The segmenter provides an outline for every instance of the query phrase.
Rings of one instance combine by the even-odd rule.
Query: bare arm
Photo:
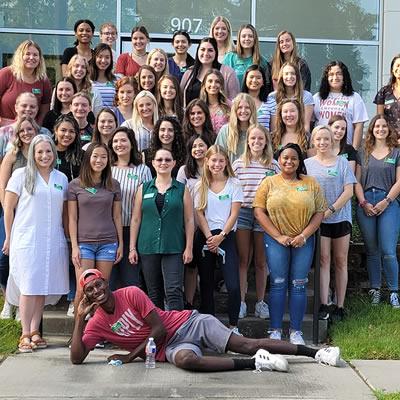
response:
[[[10,242],[11,230],[13,224],[14,218],[14,212],[18,202],[19,196],[15,193],[7,191],[5,195],[4,208],[4,215],[5,235],[5,239],[2,250],[4,254],[9,255]]]
[[[361,177],[362,169],[361,165],[356,164],[356,176],[357,182],[355,186],[355,192],[357,199],[360,204],[363,204],[364,213],[368,216],[376,215],[375,214],[374,208],[370,203],[366,202],[366,201],[363,188],[361,184]]]
[[[131,219],[130,230],[129,260],[133,264],[138,264],[138,253],[136,247],[139,230],[141,224],[142,214],[142,190],[143,188],[142,185],[138,188],[135,198],[135,201]]]
[[[78,245],[77,233],[78,227],[78,210],[77,201],[72,201],[68,200],[68,216],[69,224],[68,222],[72,251],[72,259],[73,265],[77,268],[81,268],[80,261],[80,251]]]
[[[5,189],[10,178],[12,173],[12,167],[15,162],[16,158],[14,152],[8,152],[4,157],[4,158],[1,164],[0,171],[0,201],[3,207],[4,207],[4,205]]]
[[[353,123],[354,130],[353,133],[353,144],[352,142],[353,147],[357,150],[359,149],[361,144],[363,131],[364,122]]]
[[[123,237],[122,218],[122,214],[121,201],[114,201],[113,204],[113,220],[116,228],[118,240],[118,246],[115,263],[117,263],[122,259],[123,253]]]
[[[191,196],[187,187],[185,187],[185,191],[183,200],[184,204],[184,214],[185,228],[186,244],[185,249],[183,255],[183,261],[185,265],[191,262],[193,257],[193,248],[194,226],[194,219],[193,204]]]
[[[352,184],[348,184],[344,186],[344,189],[342,193],[333,204],[331,204],[335,209],[337,211],[341,209],[352,197],[354,192],[354,185]],[[333,215],[332,211],[328,208],[325,212],[324,215],[324,219],[326,219],[332,216]]]
[[[384,105],[382,104],[378,104],[377,107],[377,114],[384,114]]]
[[[384,212],[391,202],[395,200],[400,193],[400,167],[396,167],[396,180],[387,195],[386,198],[377,203],[374,207],[375,212],[378,216],[379,215]]]
[[[306,132],[310,132],[310,128],[311,120],[313,113],[314,106],[309,104],[304,106],[304,125]]]
[[[61,64],[61,68],[62,76],[64,77],[68,76],[68,70],[67,72],[68,66],[67,64]]]
[[[36,118],[39,125],[40,126],[42,126],[43,121],[45,116],[50,109],[50,104],[41,104],[39,108],[39,110],[38,114]]]
[[[64,201],[63,206],[63,214],[62,218],[63,222],[64,233],[67,239],[68,237],[69,239],[69,228],[68,209],[68,202],[66,201]]]

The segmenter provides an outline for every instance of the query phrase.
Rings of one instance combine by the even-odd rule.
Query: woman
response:
[[[206,153],[211,144],[206,137],[198,136],[200,137],[192,136],[188,141],[186,146],[187,152],[186,164],[180,167],[176,179],[180,182],[186,185],[190,193],[193,201],[194,195],[194,187],[201,177]],[[185,308],[193,309],[194,300],[197,284],[197,263],[194,261],[186,265],[184,278],[185,280],[184,284],[185,302]]]
[[[248,93],[255,101],[257,112],[257,121],[261,124],[268,130],[273,131],[275,127],[275,122],[273,117],[275,113],[272,100],[268,95],[271,89],[267,85],[265,74],[263,69],[258,65],[251,65],[246,71],[244,75],[242,89],[242,93]]]
[[[211,24],[209,36],[215,39],[217,43],[218,51],[218,62],[223,63],[224,58],[227,53],[234,51],[234,46],[232,38],[232,30],[231,25],[229,21],[226,17],[222,16],[216,16]]]
[[[61,61],[62,76],[66,76],[67,66],[69,62],[74,55],[79,55],[85,58],[85,59],[89,65],[92,65],[93,51],[90,46],[94,34],[95,28],[93,22],[87,19],[81,19],[76,21],[74,25],[74,29],[76,40],[74,43],[74,47],[65,48]]]
[[[90,70],[89,65],[85,58],[77,54],[72,57],[67,66],[66,77],[72,78],[75,83],[77,88],[77,92],[86,92],[90,96],[93,110],[89,115],[89,121],[92,125],[94,123],[95,117],[103,106],[102,101],[100,94],[96,89],[92,87],[92,84],[90,80]],[[53,93],[51,107],[54,107],[55,95],[54,90]]]
[[[243,83],[243,78],[247,68],[253,65],[259,65],[266,73],[268,79],[267,86],[270,86],[270,72],[268,62],[266,58],[260,54],[258,35],[256,30],[252,24],[244,24],[239,29],[237,37],[238,37],[237,43],[235,51],[230,52],[225,55],[223,62],[224,65],[227,65],[233,68],[239,81],[241,87]]]
[[[278,161],[281,170],[279,174],[264,179],[257,191],[253,204],[255,217],[265,232],[264,238],[267,263],[269,268],[271,285],[270,290],[269,303],[271,339],[282,339],[282,321],[285,308],[286,292],[289,291],[290,332],[290,343],[298,345],[304,344],[301,328],[307,301],[306,289],[308,280],[308,274],[313,260],[315,239],[314,234],[322,220],[327,206],[318,182],[312,177],[305,175],[305,168],[301,148],[296,144],[290,143],[280,149]]]
[[[229,326],[235,333],[239,333],[237,326],[240,306],[240,292],[238,259],[236,251],[235,234],[238,216],[243,197],[243,193],[239,182],[235,178],[226,152],[219,145],[213,145],[207,151],[203,169],[203,174],[200,181],[196,184],[194,200],[197,221],[199,228],[196,232],[195,241],[195,249],[200,279],[201,304],[200,309],[202,313],[215,314],[213,290],[214,290],[214,270],[217,261],[222,271],[228,294],[228,306]]]
[[[304,160],[308,175],[315,177],[321,186],[323,192],[328,203],[328,208],[325,212],[323,221],[320,227],[321,234],[320,265],[320,299],[319,318],[325,320],[331,316],[332,320],[342,320],[344,316],[344,304],[347,286],[348,274],[348,253],[352,228],[351,201],[354,189],[354,185],[357,181],[349,163],[346,159],[335,154],[333,150],[334,134],[328,126],[317,126],[312,130],[311,142],[316,150],[316,156]],[[335,291],[337,302],[337,306],[331,315],[328,305],[331,259],[331,253],[334,260],[335,270]]]
[[[124,127],[119,127],[113,132],[108,146],[110,150],[112,163],[111,169],[113,178],[119,182],[121,190],[122,223],[123,231],[123,256],[120,262],[113,267],[110,280],[110,284],[113,291],[119,287],[133,286],[141,286],[141,281],[138,265],[132,266],[129,262],[129,233],[133,207],[137,191],[141,184],[152,179],[151,173],[148,167],[142,163],[141,155],[138,151],[134,133],[131,129]]]
[[[157,307],[164,309],[164,293],[168,310],[182,310],[184,306],[182,292],[184,265],[192,262],[192,254],[194,227],[192,201],[188,189],[181,183],[172,178],[171,172],[176,163],[170,150],[160,149],[155,154],[152,164],[158,174],[153,180],[143,183],[139,188],[135,200],[131,223],[130,236],[129,261],[133,264],[137,264],[140,257],[143,274],[149,297]]]
[[[51,138],[45,135],[37,135],[32,141],[29,149],[27,166],[16,170],[7,184],[4,209],[6,236],[2,251],[10,256],[10,274],[7,285],[7,300],[14,305],[19,305],[21,318],[22,332],[18,347],[20,352],[30,352],[34,349],[47,347],[47,343],[41,336],[39,330],[45,304],[53,304],[57,302],[60,296],[68,292],[68,262],[67,247],[63,227],[63,213],[68,183],[65,175],[54,169],[56,161],[56,150]]]
[[[186,108],[190,101],[199,97],[201,84],[207,71],[211,68],[217,69],[222,73],[225,82],[224,91],[226,95],[229,99],[233,99],[240,91],[238,80],[233,69],[226,65],[221,65],[217,59],[217,54],[218,50],[216,40],[207,36],[201,40],[198,46],[194,65],[187,70],[183,76],[181,81],[181,85],[184,101],[184,105]]]
[[[71,107],[71,112],[73,116],[77,122],[79,127],[80,139],[82,145],[91,142],[92,137],[93,129],[91,125],[88,120],[91,107],[91,98],[87,93],[83,92],[79,92],[72,96]]]
[[[105,279],[109,280],[113,265],[121,260],[123,253],[123,246],[121,212],[121,193],[119,183],[111,176],[111,167],[108,148],[105,144],[97,143],[91,143],[85,153],[82,162],[79,177],[70,182],[68,188],[68,208],[69,228],[72,250],[72,260],[75,270],[77,283],[83,271],[90,268],[95,268],[101,271]],[[76,310],[83,295],[82,288],[78,286],[75,301]]]
[[[400,192],[400,151],[397,147],[397,135],[390,129],[387,118],[382,114],[377,114],[370,122],[363,149],[359,151],[356,168],[357,183],[355,191],[359,205],[356,212],[358,222],[366,248],[371,301],[374,306],[381,302],[381,272],[383,268],[387,285],[390,291],[390,303],[393,308],[400,308],[398,293],[398,280],[399,270],[396,251],[399,229],[398,221],[400,216],[399,205],[397,198]]]
[[[63,114],[57,120],[54,126],[54,140],[57,152],[57,159],[55,168],[66,175],[68,182],[78,177],[83,156],[83,152],[81,146],[79,131],[79,127],[75,119],[71,115]],[[67,298],[69,305],[67,312],[67,316],[72,317],[74,316],[74,300],[76,292],[75,270],[71,261],[69,264],[69,287],[70,289]],[[69,252],[71,254],[71,248]]]
[[[121,125],[132,129],[135,133],[135,137],[138,146],[138,150],[141,152],[149,148],[150,146],[151,135],[155,124],[158,119],[158,115],[157,102],[153,94],[146,90],[139,92],[134,101],[132,119],[126,121]]]
[[[228,154],[231,164],[243,154],[246,144],[246,133],[249,126],[254,125],[257,121],[257,115],[255,103],[253,99],[249,94],[241,93],[235,97],[233,103],[229,123],[222,127],[219,132],[215,143],[221,146]]]
[[[149,34],[147,30],[144,26],[137,26],[132,29],[131,33],[132,51],[131,53],[123,53],[118,57],[115,69],[115,73],[120,75],[134,77],[138,71],[140,67],[146,63],[147,53],[146,48],[150,40]]]
[[[268,97],[273,105],[273,109],[272,113],[276,114],[277,105],[284,99],[294,99],[298,101],[303,108],[304,112],[304,127],[306,132],[310,132],[310,125],[312,114],[313,116],[314,100],[312,94],[306,90],[303,90],[300,72],[296,64],[289,62],[283,63],[283,65],[279,73],[276,91],[270,93]]]
[[[135,79],[131,77],[124,77],[116,81],[115,85],[116,93],[114,101],[114,106],[112,109],[115,114],[117,118],[117,126],[120,126],[124,121],[132,119],[133,109],[133,103],[136,96],[138,92],[138,87],[137,83]]]
[[[231,106],[231,102],[226,97],[223,91],[224,85],[224,78],[218,69],[210,69],[205,75],[201,86],[200,95],[200,99],[206,103],[209,109],[214,132],[219,132],[220,128],[228,122],[229,120]]]
[[[111,107],[113,103],[116,94],[115,85],[116,78],[112,71],[113,67],[113,62],[111,48],[107,44],[99,43],[94,50],[94,60],[90,75],[92,82],[92,87],[99,92],[102,100],[102,105],[105,107]]]
[[[303,121],[303,109],[297,100],[285,99],[278,104],[277,115],[276,128],[273,134],[273,149],[275,153],[281,148],[285,146],[289,143],[293,143],[298,144],[303,154],[303,158],[306,158],[309,144]]]
[[[164,75],[169,74],[168,63],[168,57],[166,53],[163,49],[157,48],[151,50],[148,54],[146,64],[152,67],[153,67],[156,72],[157,76],[157,79],[159,79]]]
[[[185,111],[185,114],[183,122],[183,129],[184,141],[186,144],[190,137],[195,136],[195,137],[202,136],[207,138],[210,143],[214,143],[216,138],[216,134],[214,132],[210,115],[209,109],[204,101],[199,99],[193,99],[188,105]]]
[[[236,236],[236,240],[239,258],[239,265],[241,300],[239,318],[244,318],[247,314],[247,306],[245,300],[247,289],[247,281],[248,269],[254,253],[254,260],[257,301],[255,307],[255,316],[261,318],[269,318],[269,314],[268,305],[264,302],[265,295],[267,272],[267,268],[265,260],[265,255],[263,235],[263,230],[254,217],[252,206],[256,191],[261,182],[266,176],[270,176],[279,172],[279,167],[277,162],[273,158],[270,135],[263,125],[258,123],[249,127],[247,131],[247,137],[245,150],[241,157],[234,162],[232,168],[242,187],[244,198],[239,214]]]
[[[77,92],[77,88],[75,83],[73,79],[69,77],[65,77],[57,82],[55,89],[55,99],[53,108],[45,115],[43,122],[43,126],[53,133],[54,131],[54,126],[55,122],[60,115],[64,115],[70,113],[70,107],[72,100],[72,96]]]
[[[169,73],[172,75],[180,82],[184,73],[185,73],[187,69],[193,65],[195,60],[193,58],[188,52],[191,45],[191,40],[190,36],[187,32],[182,30],[177,30],[179,31],[175,31],[172,37],[172,45],[175,50],[175,54],[171,57],[168,58],[168,63]]]
[[[172,116],[178,119],[179,122],[181,123],[183,119],[183,113],[182,98],[179,83],[175,77],[171,75],[163,75],[158,82],[157,89],[157,97],[156,95],[158,106],[160,116],[165,115]]]
[[[278,34],[274,54],[271,62],[272,66],[272,77],[275,90],[280,70],[282,66],[285,62],[290,62],[298,66],[303,84],[303,88],[308,91],[310,91],[311,85],[311,73],[306,61],[298,56],[298,52],[295,37],[291,32],[286,31],[282,31]]]
[[[14,54],[12,60],[11,65],[0,70],[0,126],[4,126],[12,123],[16,119],[15,105],[18,95],[23,92],[31,92],[38,98],[39,110],[36,119],[37,123],[41,125],[46,114],[50,110],[51,88],[51,84],[46,74],[46,67],[42,52],[38,44],[30,40],[25,40],[19,45]]]
[[[116,116],[113,111],[109,108],[103,108],[97,116],[96,119],[92,137],[92,143],[102,143],[108,145],[109,142],[114,131],[118,127],[118,122]],[[85,151],[90,144],[86,144],[83,148]]]
[[[139,92],[145,90],[146,90],[150,92],[156,97],[157,82],[158,84],[157,76],[156,72],[153,67],[150,66],[145,64],[140,67],[139,70],[135,76],[138,83],[138,88]]]
[[[168,149],[173,155],[175,164],[171,172],[171,177],[176,178],[179,168],[184,164],[186,156],[181,127],[176,118],[167,116],[162,116],[157,121],[152,134],[151,144],[149,149],[144,151],[144,158],[151,171],[153,178],[156,174],[156,171],[153,166],[151,161],[154,159],[154,155],[160,148]]]
[[[368,114],[364,102],[359,94],[354,91],[350,75],[346,65],[340,61],[333,61],[326,66],[323,72],[319,92],[314,95],[314,118],[317,125],[326,124],[331,116],[338,114],[345,116],[347,124],[347,141],[357,150],[361,144],[363,128],[364,122],[368,120]]]
[[[355,173],[356,162],[357,156],[357,152],[353,146],[347,143],[347,123],[345,117],[338,115],[334,115],[328,120],[328,125],[331,129],[333,133],[333,154],[341,156],[348,160],[353,173]]]
[[[392,59],[390,67],[390,78],[388,84],[380,89],[375,97],[374,102],[377,106],[377,114],[384,114],[388,119],[390,127],[396,134],[399,139],[400,137],[400,63],[400,54],[396,54]]]

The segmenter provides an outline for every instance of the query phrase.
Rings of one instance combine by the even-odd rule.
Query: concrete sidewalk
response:
[[[72,365],[69,360],[69,348],[51,345],[48,349],[36,351],[32,354],[19,354],[8,357],[0,366],[0,399],[14,400],[19,399],[29,400],[80,399],[162,399],[166,398],[197,399],[211,398],[226,399],[236,398],[249,399],[336,399],[344,400],[374,399],[372,392],[354,370],[346,364],[340,368],[336,368],[319,365],[312,360],[304,357],[288,357],[290,368],[289,373],[270,372],[255,373],[251,371],[238,371],[219,373],[194,373],[181,370],[167,363],[158,363],[156,370],[145,370],[143,362],[136,362],[119,367],[107,366],[106,357],[116,351],[104,350],[94,350],[84,364],[79,366]]]

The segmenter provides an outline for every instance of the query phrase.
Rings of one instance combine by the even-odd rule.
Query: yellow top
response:
[[[294,237],[300,234],[306,227],[309,223],[313,215],[317,212],[324,212],[328,207],[320,186],[316,180],[312,176],[301,175],[301,180],[288,181],[283,178],[280,173],[277,175],[266,177],[261,183],[256,193],[253,206],[265,209],[274,226],[278,229],[281,234]]]

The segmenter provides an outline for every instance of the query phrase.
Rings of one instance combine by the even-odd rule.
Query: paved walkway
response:
[[[223,399],[241,398],[246,399],[338,399],[343,400],[374,399],[372,392],[355,370],[345,363],[341,369],[319,365],[312,360],[302,357],[288,357],[290,365],[290,373],[269,372],[255,373],[251,371],[238,371],[219,373],[198,373],[186,372],[166,363],[158,363],[156,370],[146,370],[142,361],[117,367],[107,365],[106,357],[114,352],[109,350],[94,350],[83,365],[75,366],[70,363],[68,347],[52,346],[45,350],[37,351],[32,354],[19,354],[8,357],[0,366],[0,380],[1,384],[0,399],[14,400],[19,399],[30,400],[81,399],[85,400],[98,399],[163,399],[167,398],[194,399],[214,398]],[[399,369],[400,361],[395,365],[379,367],[375,370],[358,361],[353,364],[372,375],[367,379],[383,388],[381,378],[386,376],[395,383],[389,389],[399,389],[399,373],[395,374],[395,368]],[[393,379],[387,372],[389,368],[393,374]]]

